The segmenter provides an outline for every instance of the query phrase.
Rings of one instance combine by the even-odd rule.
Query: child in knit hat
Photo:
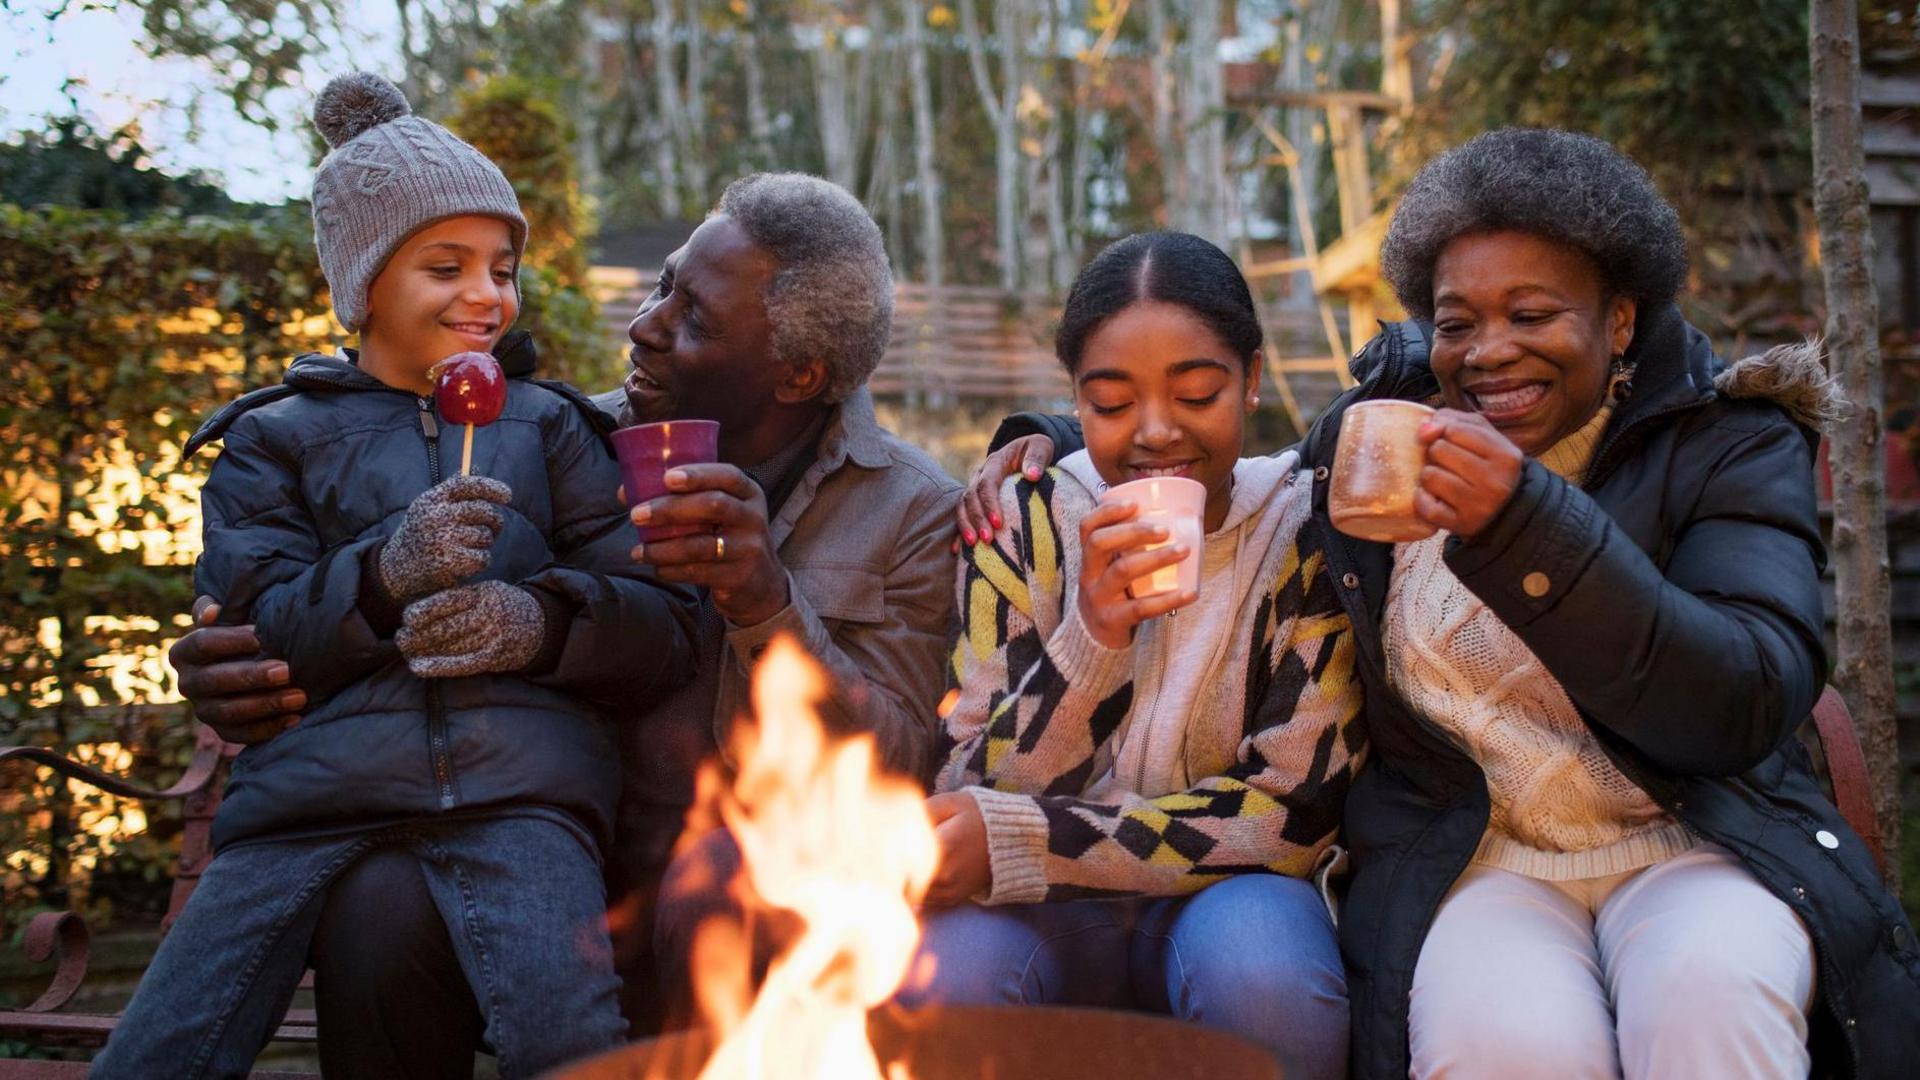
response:
[[[617,494],[618,472],[591,407],[571,388],[531,380],[531,347],[508,331],[520,305],[515,273],[528,231],[512,187],[491,161],[438,125],[412,115],[399,91],[380,77],[359,73],[335,80],[320,95],[313,118],[332,148],[313,182],[314,239],[340,323],[360,334],[358,351],[295,358],[282,384],[249,394],[219,411],[188,445],[225,440],[203,492],[205,551],[196,569],[197,591],[222,599],[225,620],[253,623],[266,655],[285,661],[311,704],[298,725],[238,755],[214,824],[214,857],[93,1070],[100,1077],[243,1076],[276,1028],[300,979],[330,885],[348,865],[378,847],[416,856],[483,1013],[502,1076],[525,1076],[622,1041],[600,863],[619,787],[618,742],[609,715],[633,715],[691,671],[686,595],[653,582],[627,555],[634,538]],[[510,376],[500,419],[477,429],[438,422],[432,396],[432,365],[453,353],[493,350]],[[469,438],[475,475],[448,477]]]

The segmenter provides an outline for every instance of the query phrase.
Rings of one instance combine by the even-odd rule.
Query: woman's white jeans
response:
[[[1516,1077],[1613,1078],[1807,1077],[1807,1017],[1815,987],[1813,947],[1803,923],[1724,849],[1705,844],[1655,866],[1601,878],[1552,883],[1477,864],[1464,872],[1439,909],[1416,966],[1410,1005],[1412,1076],[1419,1078]]]

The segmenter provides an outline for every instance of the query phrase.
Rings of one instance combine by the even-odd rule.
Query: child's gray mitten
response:
[[[425,678],[451,678],[487,673],[510,673],[525,670],[545,644],[546,616],[542,605],[527,589],[496,580],[452,587],[408,605],[395,641],[415,675]]]
[[[381,583],[400,604],[446,589],[487,567],[492,544],[506,522],[500,507],[511,503],[512,489],[498,480],[480,476],[461,476],[446,480],[413,499],[399,528],[385,543],[378,558]]]

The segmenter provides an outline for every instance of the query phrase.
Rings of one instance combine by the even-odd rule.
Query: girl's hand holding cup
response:
[[[1485,529],[1507,505],[1518,485],[1526,456],[1502,433],[1478,414],[1450,409],[1440,409],[1422,426],[1417,436],[1426,449],[1426,463],[1421,472],[1413,509],[1424,522],[1469,539]]]
[[[1081,620],[1094,640],[1107,648],[1120,649],[1129,646],[1135,625],[1195,602],[1198,590],[1177,588],[1136,596],[1131,587],[1160,569],[1177,566],[1194,551],[1185,542],[1174,542],[1170,526],[1159,521],[1139,521],[1140,507],[1130,503],[1104,502],[1080,521],[1082,560],[1077,599]]]

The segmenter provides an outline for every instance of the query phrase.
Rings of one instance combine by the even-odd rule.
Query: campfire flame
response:
[[[698,929],[694,949],[695,994],[705,1022],[720,1041],[700,1080],[908,1080],[898,1064],[884,1076],[867,1036],[867,1012],[892,997],[906,976],[920,936],[915,911],[935,874],[938,846],[917,784],[880,771],[873,736],[836,737],[827,732],[816,711],[829,692],[825,675],[800,647],[783,638],[773,642],[755,673],[752,697],[755,719],[739,723],[730,749],[737,768],[729,779],[711,765],[701,778],[701,799],[731,831],[743,855],[743,883],[764,906],[793,914],[802,930],[773,961],[756,997],[752,989],[753,941],[740,927],[714,920]]]

